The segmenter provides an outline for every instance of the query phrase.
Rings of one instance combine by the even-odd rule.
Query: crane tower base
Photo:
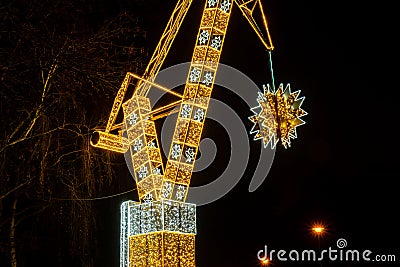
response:
[[[195,246],[196,224],[196,205],[188,203],[166,200],[143,202],[127,201],[122,203],[121,208],[121,236],[120,267],[138,267],[153,266],[162,267],[166,266],[195,267]]]

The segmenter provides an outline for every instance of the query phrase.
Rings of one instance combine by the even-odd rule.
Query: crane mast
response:
[[[207,1],[201,20],[194,49],[181,104],[166,165],[161,196],[163,198],[179,201],[185,201],[193,170],[195,160],[211,95],[225,37],[230,17],[232,6],[231,1],[222,1],[218,6],[216,1]]]

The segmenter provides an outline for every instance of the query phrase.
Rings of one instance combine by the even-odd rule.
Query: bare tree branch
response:
[[[4,194],[2,195],[0,195],[0,200],[1,200],[5,198],[9,195],[13,193],[29,183],[31,181],[29,180],[25,181],[24,183],[20,184],[15,187],[14,187]]]

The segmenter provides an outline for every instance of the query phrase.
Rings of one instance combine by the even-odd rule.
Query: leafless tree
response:
[[[142,58],[147,53],[136,43],[145,35],[138,26],[137,20],[124,13],[103,23],[95,23],[87,19],[88,13],[82,0],[67,1],[11,1],[0,5],[0,105],[1,112],[0,151],[0,238],[1,253],[0,262],[7,261],[16,267],[18,262],[23,262],[24,248],[22,237],[26,232],[18,233],[19,225],[29,223],[34,218],[45,219],[60,225],[69,235],[68,254],[80,259],[81,266],[93,266],[93,258],[89,256],[96,241],[93,234],[96,224],[93,203],[85,200],[106,192],[114,176],[113,164],[117,162],[112,154],[94,149],[89,145],[89,138],[93,129],[105,122],[115,94],[127,71],[140,71]],[[59,199],[71,199],[66,202]]]

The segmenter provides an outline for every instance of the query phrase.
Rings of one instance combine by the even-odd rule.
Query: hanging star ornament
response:
[[[254,140],[262,139],[265,149],[269,144],[273,150],[279,141],[280,141],[285,148],[291,147],[291,139],[297,138],[296,128],[306,123],[300,118],[308,114],[301,107],[305,97],[299,97],[300,91],[291,92],[290,84],[287,84],[285,89],[281,83],[276,93],[267,83],[267,86],[263,85],[264,93],[259,92],[257,98],[258,106],[250,108],[254,115],[249,117],[249,118],[254,124],[249,134],[255,134]]]

